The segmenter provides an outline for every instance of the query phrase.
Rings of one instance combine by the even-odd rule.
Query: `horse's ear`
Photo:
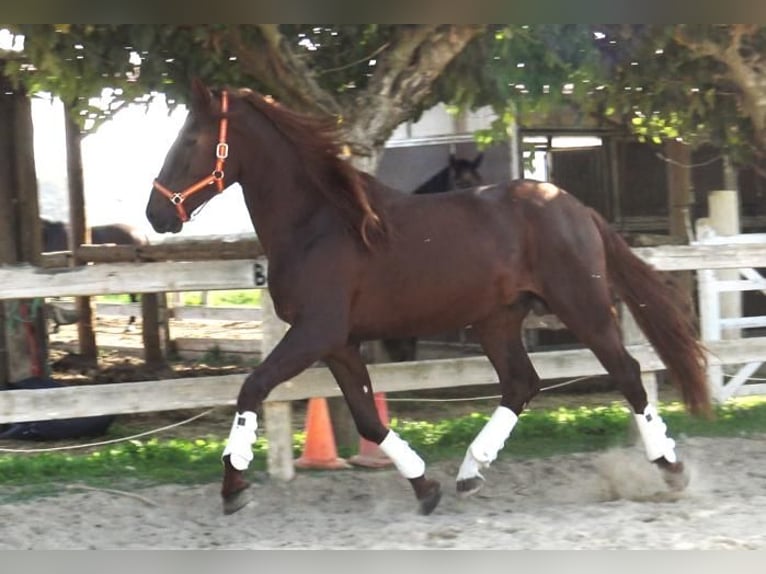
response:
[[[477,156],[473,161],[473,168],[474,170],[478,169],[482,162],[483,158],[483,152],[480,152]]]
[[[194,113],[202,113],[206,112],[210,109],[212,101],[212,93],[199,77],[195,77],[192,81],[191,88],[190,107]]]

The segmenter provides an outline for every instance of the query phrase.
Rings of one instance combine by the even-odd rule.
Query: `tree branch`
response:
[[[367,62],[376,56],[384,50],[388,49],[390,45],[390,42],[387,42],[382,45],[369,54],[355,61],[346,64],[342,66],[337,67],[319,71],[316,75],[322,75],[335,72],[341,71],[358,65]]]
[[[240,26],[226,26],[216,30],[217,38],[237,59],[243,74],[254,78],[276,98],[287,105],[310,113],[342,116],[347,139],[354,155],[371,156],[383,145],[395,128],[419,109],[435,81],[453,59],[462,52],[466,45],[486,29],[486,25],[415,25],[398,27],[393,38],[375,52],[378,61],[366,86],[337,94],[321,87],[317,80],[318,72],[309,66],[296,49],[297,44],[283,35],[277,24],[259,24],[247,28]]]
[[[755,25],[730,25],[726,27],[729,32],[730,42],[726,45],[720,45],[707,38],[703,39],[692,39],[685,32],[682,25],[675,28],[674,39],[694,54],[713,58],[726,68],[725,78],[737,88],[739,101],[743,111],[752,122],[758,144],[762,149],[766,149],[766,99],[763,95],[766,91],[766,77],[760,69],[760,61],[757,55],[749,57],[744,54],[743,40],[759,31]]]
[[[366,155],[382,145],[397,126],[411,117],[413,112],[417,110],[429,93],[434,82],[454,57],[461,53],[468,43],[485,30],[485,25],[418,25],[401,28],[397,36],[391,43],[391,47],[380,55],[373,76],[365,89],[349,94],[354,100],[353,104],[344,107],[353,111],[351,116],[347,118],[347,129],[352,149],[357,153]]]
[[[254,78],[267,87],[274,97],[289,106],[308,112],[337,115],[340,107],[332,94],[321,88],[315,79],[314,71],[307,66],[280,31],[278,25],[270,24],[255,24],[258,33],[251,38],[244,39],[240,26],[228,26],[220,32],[220,38],[237,58],[244,73]]]

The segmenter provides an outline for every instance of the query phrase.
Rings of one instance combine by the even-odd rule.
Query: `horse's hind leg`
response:
[[[410,446],[393,431],[385,427],[381,421],[375,405],[372,387],[368,372],[359,352],[358,346],[349,345],[325,358],[325,362],[333,374],[344,395],[360,435],[367,440],[377,444],[380,448],[394,463],[400,474],[410,481],[418,501],[420,513],[426,515],[431,513],[438,504],[441,496],[441,490],[439,482],[425,478],[425,462]]]
[[[572,275],[569,286],[564,282],[551,282],[555,287],[546,292],[546,300],[553,311],[581,341],[591,349],[625,397],[632,409],[649,460],[659,466],[664,472],[664,477],[669,486],[675,489],[683,489],[688,482],[683,465],[677,459],[674,441],[666,435],[667,429],[655,407],[650,404],[641,380],[640,364],[625,350],[606,284],[602,279],[606,274],[597,273],[589,276],[590,281],[579,281]],[[569,274],[577,274],[570,267]],[[580,288],[571,288],[576,284]]]
[[[466,496],[476,493],[483,485],[484,480],[480,470],[489,467],[508,438],[525,406],[540,389],[540,380],[528,356],[522,340],[521,325],[529,309],[528,301],[523,297],[519,302],[482,322],[473,325],[484,351],[498,374],[501,391],[501,402],[489,420],[468,448],[456,478],[456,488],[459,495]]]

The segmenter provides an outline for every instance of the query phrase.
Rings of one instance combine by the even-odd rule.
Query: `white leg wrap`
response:
[[[458,473],[457,481],[477,477],[483,478],[480,472],[480,468],[487,468],[496,458],[498,453],[503,447],[505,442],[518,421],[518,416],[511,410],[506,407],[500,406],[495,411],[486,424],[469,447]]]
[[[394,432],[390,430],[385,438],[379,445],[380,449],[391,459],[401,475],[408,479],[417,478],[424,475],[425,471],[425,463],[421,457],[411,448],[407,442],[402,439]]]
[[[664,456],[668,462],[673,463],[677,461],[677,457],[675,451],[675,441],[667,436],[666,432],[667,428],[661,417],[657,412],[654,406],[648,404],[643,414],[634,414],[638,429],[643,441],[647,457],[651,462]]]
[[[247,469],[253,457],[251,445],[256,441],[257,419],[256,413],[249,411],[235,415],[229,437],[225,448],[221,457],[229,455],[232,466],[238,470],[243,470]]]

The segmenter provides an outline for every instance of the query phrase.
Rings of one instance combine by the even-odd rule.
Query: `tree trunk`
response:
[[[65,105],[65,126],[67,157],[67,169],[70,212],[70,249],[73,253],[73,266],[85,264],[77,259],[75,247],[85,243],[90,243],[90,234],[85,215],[84,186],[81,146],[82,137],[79,127],[72,117],[73,109],[71,105]],[[79,351],[85,360],[95,365],[97,361],[97,349],[93,324],[93,318],[90,297],[76,297],[76,304],[77,313],[79,318],[78,327]]]

